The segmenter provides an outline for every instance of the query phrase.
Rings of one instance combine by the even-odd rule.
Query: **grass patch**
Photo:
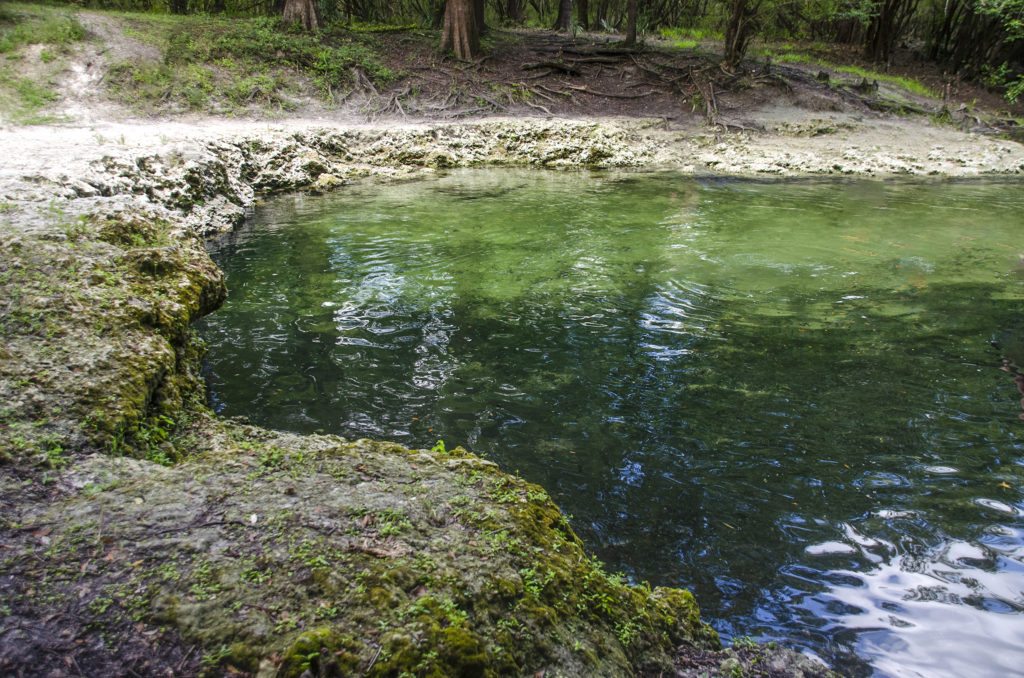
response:
[[[63,67],[61,56],[68,53],[71,44],[84,39],[85,31],[73,14],[55,7],[12,3],[0,5],[0,102],[0,112],[5,120],[18,124],[39,124],[58,120],[55,116],[47,115],[42,112],[59,100],[56,88],[56,76]],[[45,45],[35,57],[27,48],[32,45]]]
[[[211,17],[151,17],[147,15],[129,15],[126,33],[135,39],[156,47],[163,56],[159,62],[127,62],[113,66],[108,80],[115,96],[126,103],[144,108],[161,108],[169,104],[196,110],[218,106],[239,107],[251,104],[270,104],[288,108],[288,91],[296,73],[304,76],[322,98],[329,101],[337,94],[351,87],[356,68],[372,81],[383,85],[397,77],[380,61],[378,41],[371,36],[338,27],[312,33],[302,31],[275,18],[231,19]]]
[[[906,77],[883,74],[856,66],[841,66],[833,64],[813,55],[797,52],[788,52],[780,53],[773,50],[765,50],[761,52],[781,63],[798,63],[814,65],[841,73],[849,74],[861,78],[883,82],[900,87],[911,93],[932,98],[939,98],[938,94],[934,91],[915,79]]]
[[[692,27],[688,28],[676,27],[671,28],[664,28],[659,31],[661,37],[670,40],[696,43],[702,40],[723,40],[723,35],[721,31]]]
[[[24,125],[42,124],[59,120],[57,116],[47,115],[43,111],[59,99],[54,83],[48,79],[42,82],[34,78],[21,77],[8,65],[0,63],[0,111],[5,119],[12,123]]]
[[[0,4],[0,54],[10,54],[20,47],[32,44],[56,45],[65,47],[84,38],[85,30],[71,13],[51,7],[21,4]]]

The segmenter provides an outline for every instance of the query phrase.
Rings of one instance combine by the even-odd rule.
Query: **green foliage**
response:
[[[995,17],[1000,21],[1010,40],[1024,39],[1024,0],[977,0],[977,8],[979,12]]]
[[[732,647],[743,650],[753,650],[757,648],[757,642],[750,636],[738,636],[732,639]]]
[[[289,75],[298,72],[308,77],[317,91],[329,100],[336,90],[349,87],[356,68],[372,81],[385,84],[396,76],[379,60],[375,39],[339,28],[312,33],[299,30],[274,18],[228,19],[203,16],[183,17],[170,21],[135,15],[132,20],[139,39],[158,46],[164,54],[161,63],[127,62],[113,66],[109,80],[114,93],[125,102],[146,108],[158,107],[172,101],[195,111],[221,104],[237,107],[253,104],[270,104],[284,108],[288,106]]]
[[[996,67],[986,66],[982,68],[982,82],[988,88],[996,90],[1004,90],[1004,96],[1009,103],[1015,103],[1024,91],[1024,75],[1015,76],[1005,62]]]
[[[52,116],[42,114],[43,110],[56,102],[58,98],[54,84],[48,80],[40,82],[32,78],[18,76],[13,69],[5,65],[0,65],[0,92],[9,92],[11,97],[3,96],[2,110],[12,121],[21,124],[40,124],[57,119]]]
[[[715,30],[692,27],[668,27],[660,29],[659,33],[662,38],[695,43],[699,41],[708,39],[721,40],[724,34],[719,30]]]
[[[222,661],[231,656],[231,651],[229,647],[225,645],[221,645],[218,649],[210,652],[204,653],[201,658],[201,666],[205,674],[207,674],[220,665]]]
[[[898,86],[913,94],[934,98],[938,98],[938,94],[915,79],[885,74],[855,66],[847,66],[835,64],[813,55],[797,52],[780,52],[775,50],[767,49],[761,52],[781,63],[795,63],[810,64],[869,80],[875,80]]]
[[[83,39],[85,33],[83,27],[71,13],[44,7],[18,4],[0,6],[0,54],[9,54],[21,46],[33,44],[43,44],[65,46]]]

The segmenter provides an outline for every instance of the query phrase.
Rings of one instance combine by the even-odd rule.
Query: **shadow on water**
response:
[[[1024,664],[1024,538],[1021,423],[1021,283],[1013,274],[1022,244],[1014,224],[1024,201],[1018,184],[803,183],[701,182],[673,175],[482,171],[397,186],[356,186],[329,198],[287,197],[271,202],[248,226],[214,247],[231,289],[229,301],[202,329],[211,347],[207,374],[216,408],[276,428],[385,438],[420,447],[461,444],[548,488],[599,557],[636,580],[694,588],[706,616],[727,636],[747,634],[800,646],[855,675],[1002,676]]]

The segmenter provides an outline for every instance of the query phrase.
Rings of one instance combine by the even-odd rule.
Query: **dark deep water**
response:
[[[705,615],[725,636],[748,635],[798,646],[853,674],[891,676],[1024,676],[1024,432],[1020,392],[1003,359],[1024,365],[1024,185],[1019,183],[801,182],[759,183],[651,174],[476,170],[413,183],[350,186],[329,197],[285,196],[264,206],[246,227],[215,245],[214,257],[227,274],[230,300],[201,327],[209,344],[208,377],[216,409],[268,427],[395,440],[416,447],[463,445],[547,488],[597,555],[634,579],[693,588]]]

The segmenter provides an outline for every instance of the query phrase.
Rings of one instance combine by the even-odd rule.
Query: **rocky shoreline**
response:
[[[508,121],[389,127],[321,127],[298,121],[275,124],[210,123],[200,130],[183,123],[23,129],[0,132],[0,151],[9,159],[0,170],[0,502],[1,669],[9,675],[518,675],[825,675],[824,667],[778,647],[722,651],[689,592],[629,585],[594,562],[545,491],[459,449],[409,450],[390,443],[279,433],[215,417],[205,407],[199,368],[202,347],[190,325],[224,301],[223,277],[204,251],[206,237],[238,226],[263,195],[289,190],[330,191],[358,179],[398,180],[449,168],[482,165],[657,168],[747,176],[870,175],[974,176],[1024,173],[1022,146],[921,123],[862,122],[829,116],[778,124],[776,135],[688,134],[664,129],[660,121]]]

